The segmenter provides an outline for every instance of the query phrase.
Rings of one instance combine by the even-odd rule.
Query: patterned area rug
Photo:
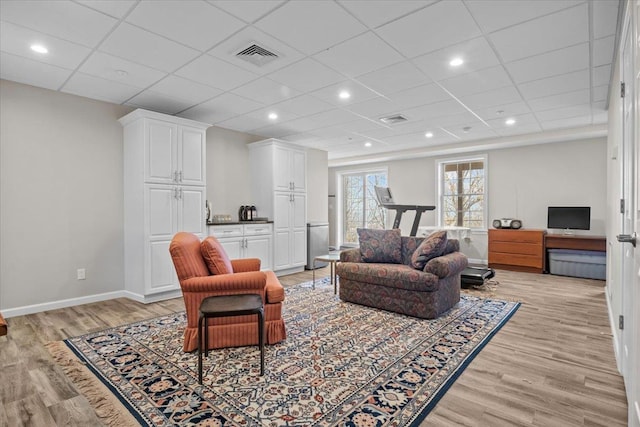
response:
[[[284,315],[288,336],[287,341],[265,348],[265,376],[259,377],[259,351],[257,347],[234,348],[212,351],[204,361],[205,377],[201,386],[197,381],[197,353],[182,353],[182,329],[186,322],[183,312],[68,339],[64,342],[106,387],[104,393],[112,392],[135,418],[135,423],[153,426],[182,425],[231,426],[323,426],[346,425],[353,426],[416,425],[420,423],[473,358],[518,308],[518,303],[465,295],[457,306],[436,320],[422,320],[340,301],[327,281],[323,279],[312,291],[310,282],[287,288]],[[108,421],[122,425],[125,419],[116,417]]]

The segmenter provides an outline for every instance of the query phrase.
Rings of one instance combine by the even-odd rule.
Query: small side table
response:
[[[312,288],[315,289],[315,266],[317,261],[326,262],[330,263],[330,278],[331,282],[334,286],[334,294],[338,293],[337,292],[337,284],[336,265],[340,260],[340,252],[335,252],[337,253],[333,253],[317,256],[313,259],[313,284]]]
[[[205,352],[205,356],[208,356],[208,333],[207,320],[210,318],[238,316],[258,314],[258,327],[261,369],[260,370],[260,376],[264,375],[264,311],[262,297],[256,294],[243,294],[239,295],[213,296],[205,298],[201,303],[199,310],[198,337],[198,375],[199,383],[202,384],[202,347],[204,346]],[[202,337],[202,332],[204,328],[204,337]]]

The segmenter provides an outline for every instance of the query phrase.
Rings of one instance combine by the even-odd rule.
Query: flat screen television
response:
[[[548,207],[548,217],[547,228],[552,229],[563,229],[586,230],[590,230],[590,207]]]

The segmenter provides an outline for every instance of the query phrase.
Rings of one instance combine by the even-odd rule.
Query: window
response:
[[[343,234],[342,239],[343,243],[358,243],[357,228],[367,228],[384,229],[386,224],[386,210],[378,205],[375,194],[374,186],[387,186],[387,176],[386,172],[374,171],[376,172],[365,172],[342,175],[343,222],[342,227]]]
[[[439,172],[440,224],[444,226],[459,226],[473,228],[486,228],[486,156],[478,158],[450,161],[446,160],[439,162]]]

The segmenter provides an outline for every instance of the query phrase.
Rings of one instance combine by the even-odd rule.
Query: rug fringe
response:
[[[63,341],[45,343],[45,346],[57,364],[70,379],[82,394],[89,402],[94,410],[98,418],[107,426],[139,426],[140,424],[103,383],[88,369],[86,365],[77,358]]]

